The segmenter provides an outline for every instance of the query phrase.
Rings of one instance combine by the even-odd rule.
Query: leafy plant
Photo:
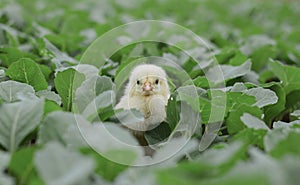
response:
[[[300,7],[297,1],[233,1],[218,0],[189,1],[172,0],[156,1],[146,0],[114,1],[102,0],[78,1],[64,0],[40,1],[36,0],[18,1],[2,0],[0,6],[0,185],[32,185],[131,184],[206,184],[256,184],[293,185],[299,184],[300,156],[299,144],[300,138],[300,51],[299,47],[300,37]],[[114,110],[114,106],[121,96],[131,70],[137,64],[147,62],[147,60],[158,61],[168,74],[168,82],[172,93],[166,108],[167,117],[164,123],[152,130],[145,133],[145,139],[151,146],[142,148],[132,133],[120,126],[119,119],[127,123],[138,121],[144,117],[136,110]],[[92,42],[117,27],[132,21],[149,20],[168,20],[184,27],[185,32],[181,33],[167,26],[159,30],[155,27],[131,27],[109,38],[96,50],[86,54],[85,52]],[[149,40],[134,42],[140,35],[161,38],[171,44]],[[111,53],[108,52],[121,43],[131,43]],[[189,30],[201,37],[188,38]],[[199,39],[205,42],[205,46],[198,43]],[[144,156],[145,151],[153,156]],[[154,161],[155,165],[150,165],[149,161]],[[99,55],[106,52],[110,55]]]

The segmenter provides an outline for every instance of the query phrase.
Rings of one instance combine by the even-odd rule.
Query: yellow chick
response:
[[[125,92],[120,101],[115,108],[118,109],[136,109],[140,111],[144,114],[144,121],[139,123],[135,123],[131,125],[125,125],[135,132],[135,136],[138,133],[142,133],[147,130],[150,130],[154,128],[159,124],[166,118],[166,114],[165,107],[167,105],[170,94],[169,86],[168,85],[166,72],[160,67],[155,65],[149,64],[143,64],[139,65],[133,69],[130,76],[129,81],[125,89]]]

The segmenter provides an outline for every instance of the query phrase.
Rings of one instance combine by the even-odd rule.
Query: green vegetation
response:
[[[246,184],[266,185],[299,184],[300,154],[300,5],[298,1],[272,0],[261,1],[217,0],[130,0],[126,1],[118,0],[48,0],[1,0],[0,9],[0,185],[55,185],[145,184],[180,185],[219,185]],[[137,167],[116,163],[107,159],[108,155],[118,162],[124,161],[128,164],[134,164],[135,160],[143,158],[140,148],[123,148],[117,144],[108,142],[110,135],[103,130],[114,130],[118,139],[132,144],[136,142],[129,132],[118,127],[116,117],[121,117],[129,122],[141,118],[139,112],[133,111],[134,117],[125,111],[113,112],[114,100],[120,97],[122,88],[135,61],[143,63],[143,58],[151,56],[174,61],[185,70],[180,70],[170,66],[163,66],[168,74],[172,94],[167,107],[167,118],[165,123],[146,133],[146,138],[149,143],[164,142],[174,131],[179,123],[187,121],[183,114],[190,112],[200,113],[202,124],[198,126],[185,147],[168,160],[151,166]],[[131,44],[118,50],[107,58],[96,53],[87,57],[98,60],[101,67],[80,63],[82,57],[92,42],[108,31],[126,23],[139,20],[163,20],[172,22],[187,28],[205,40],[210,49],[191,44],[191,39],[167,28],[150,34],[163,35],[173,46],[160,42],[148,41]],[[215,133],[216,137],[208,148],[201,146],[201,139],[206,129],[219,124],[221,129],[207,134]],[[129,29],[126,37],[117,38],[121,42],[134,37],[145,30]],[[197,97],[187,93],[191,84],[195,85]],[[152,157],[158,159],[165,155],[166,151],[162,149]],[[180,140],[168,144],[169,149],[176,149]],[[184,104],[191,108],[186,110],[179,109]],[[104,47],[113,47],[109,39]],[[224,79],[220,81],[218,70],[220,70]],[[188,52],[180,48],[191,48]],[[186,53],[193,53],[194,59]],[[221,65],[216,67],[215,60]],[[200,61],[201,67],[195,61]],[[95,151],[101,151],[101,156]]]

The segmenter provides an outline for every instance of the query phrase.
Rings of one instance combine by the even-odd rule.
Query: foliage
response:
[[[0,8],[0,185],[23,185],[58,184],[62,185],[101,184],[232,184],[299,184],[300,156],[299,144],[300,138],[300,26],[299,22],[300,6],[298,2],[280,0],[272,1],[204,0],[200,1],[160,0],[147,0],[111,1],[107,0],[45,1],[32,0],[21,1],[1,0]],[[168,65],[162,65],[168,74],[172,94],[166,107],[167,117],[164,123],[145,134],[147,141],[155,146],[149,148],[157,151],[152,158],[158,161],[168,154],[170,149],[178,152],[171,158],[153,166],[133,167],[129,165],[138,160],[149,160],[143,154],[142,148],[129,148],[109,141],[110,134],[104,131],[116,130],[116,139],[136,145],[138,141],[126,130],[120,128],[117,118],[122,118],[129,122],[139,120],[142,116],[137,111],[114,111],[113,107],[122,94],[122,89],[135,62],[142,63],[145,57],[158,57],[165,61],[175,61],[181,68]],[[154,35],[167,37],[175,46],[149,41],[132,44],[116,51],[110,56],[84,56],[103,63],[101,68],[88,64],[81,64],[80,60],[89,45],[96,39],[115,27],[137,20],[160,20],[171,21],[191,30],[205,40],[210,49],[192,45],[189,39],[167,28]],[[176,140],[166,144],[168,137],[186,134],[192,137],[182,150],[177,151],[178,143],[184,141]],[[142,33],[153,33],[137,29],[129,29],[126,36],[121,36],[117,39],[124,42]],[[193,133],[184,133],[190,129],[186,123],[193,120],[195,116],[187,117],[186,114],[197,115],[201,113]],[[207,149],[202,151],[202,135],[215,136]],[[117,161],[126,160],[127,165],[108,160],[107,156],[111,156]],[[109,39],[105,46],[110,47],[114,43]],[[182,51],[186,47],[193,47],[188,51]],[[217,131],[213,128],[217,125],[221,126]],[[191,53],[198,58],[191,58]]]

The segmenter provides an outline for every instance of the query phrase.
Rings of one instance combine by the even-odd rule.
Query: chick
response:
[[[162,68],[155,65],[149,64],[142,64],[144,65],[139,65],[133,69],[130,76],[129,81],[125,89],[125,92],[120,101],[115,108],[118,109],[136,109],[140,111],[144,114],[144,122],[134,123],[126,126],[135,131],[134,133],[135,135],[142,134],[143,136],[144,131],[153,129],[159,124],[165,120],[166,116],[165,106],[167,105],[170,94],[169,86],[168,85],[166,72]]]

